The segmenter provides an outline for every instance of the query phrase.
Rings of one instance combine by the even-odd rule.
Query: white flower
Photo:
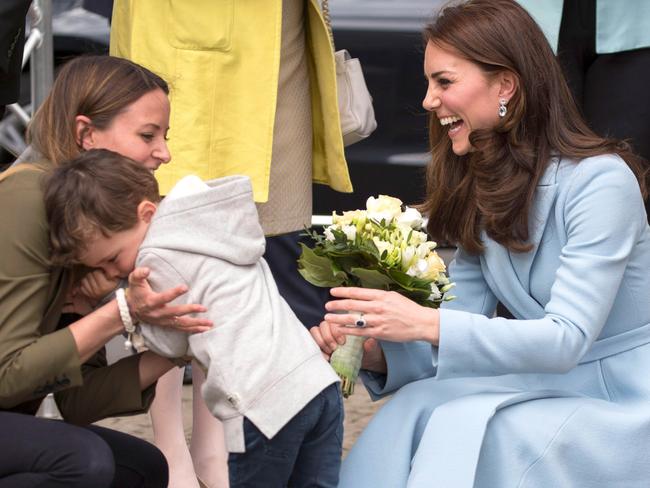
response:
[[[441,298],[442,294],[435,283],[431,283],[430,287],[431,291],[431,293],[429,297],[429,300],[436,300]]]
[[[404,243],[409,244],[409,239],[410,235],[414,232],[412,228],[406,225],[399,223],[397,225],[397,230],[399,233],[399,237]]]
[[[432,250],[436,247],[436,243],[431,241],[427,242],[423,242],[417,246],[417,251],[418,257],[425,259]]]
[[[418,210],[410,207],[407,207],[405,211],[400,215],[398,216],[397,221],[400,224],[405,225],[411,228],[416,229],[421,229],[423,222],[422,216]]]
[[[427,237],[428,237],[426,233],[414,230],[411,235],[409,242],[410,243],[408,244],[417,245],[427,242]],[[434,242],[434,246],[435,248],[435,244]]]
[[[377,248],[380,256],[382,255],[385,250],[388,254],[392,253],[394,249],[394,245],[389,242],[382,240],[378,237],[374,236],[372,240]]]
[[[324,235],[326,240],[330,241],[334,241],[335,239],[335,237],[331,229],[332,229],[333,226],[328,226],[324,231]]]
[[[412,266],[416,253],[416,248],[412,246],[408,246],[402,251],[401,260],[401,266],[402,270],[408,270]]]
[[[419,258],[416,263],[415,266],[417,270],[417,277],[421,277],[427,272],[428,268],[428,263],[426,259]]]
[[[356,233],[357,231],[356,226],[352,225],[343,225],[341,229],[345,234],[348,240],[350,241],[354,241],[356,237]]]
[[[401,209],[402,201],[396,198],[380,194],[378,198],[370,197],[367,200],[366,204],[368,217],[379,222],[384,221],[388,223],[402,214]]]
[[[332,217],[332,222],[336,224],[345,225],[355,224],[364,225],[366,220],[366,210],[354,210],[352,211],[344,211],[342,215],[337,215],[336,212],[333,212]]]
[[[440,273],[444,273],[446,269],[444,262],[435,251],[428,255],[426,259],[419,260],[418,265],[420,272],[418,276],[424,279],[432,280],[436,280]],[[424,262],[424,264],[420,263]]]

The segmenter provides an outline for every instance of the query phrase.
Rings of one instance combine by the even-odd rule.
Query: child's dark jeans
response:
[[[230,454],[229,463],[230,488],[282,488],[287,487],[333,488],[337,487],[342,451],[343,423],[343,407],[339,384],[337,383],[329,386],[313,399],[286,425],[271,439],[266,438],[248,419],[244,419],[244,428],[246,449],[245,453]]]

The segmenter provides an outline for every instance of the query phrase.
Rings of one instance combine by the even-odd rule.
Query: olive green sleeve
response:
[[[55,330],[66,285],[66,272],[52,267],[49,261],[49,239],[41,187],[42,171],[21,171],[5,178],[0,183],[0,267],[0,408],[10,408],[20,403],[44,396],[48,392],[79,385],[82,381],[80,360],[72,334],[67,329]]]
[[[140,387],[139,373],[138,371],[140,355],[128,356],[107,367],[103,350],[83,366],[83,373],[84,384],[82,388],[71,388],[60,392],[55,395],[56,401],[64,419],[69,422],[82,425],[113,416],[119,416],[143,413],[148,409],[154,397],[155,389],[155,384],[142,391]]]

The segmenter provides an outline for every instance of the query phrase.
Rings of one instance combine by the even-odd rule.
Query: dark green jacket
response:
[[[103,349],[82,366],[72,334],[67,327],[58,328],[63,302],[71,285],[71,272],[50,264],[49,237],[43,200],[42,181],[47,165],[38,166],[25,163],[15,167],[0,177],[0,409],[33,413],[39,402],[46,394],[53,392],[64,419],[73,423],[86,424],[110,416],[139,413],[146,409],[153,397],[153,386],[141,393],[139,385],[138,368],[139,356],[128,357],[108,367]]]

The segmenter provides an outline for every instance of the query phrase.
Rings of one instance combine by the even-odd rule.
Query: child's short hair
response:
[[[85,250],[90,238],[98,232],[107,237],[113,233],[133,228],[137,223],[137,207],[145,199],[156,203],[160,201],[158,185],[151,171],[135,161],[109,150],[99,149],[88,151],[54,169],[45,184],[45,207],[50,230],[50,238],[52,250],[52,262],[67,265],[78,263],[80,255]]]

